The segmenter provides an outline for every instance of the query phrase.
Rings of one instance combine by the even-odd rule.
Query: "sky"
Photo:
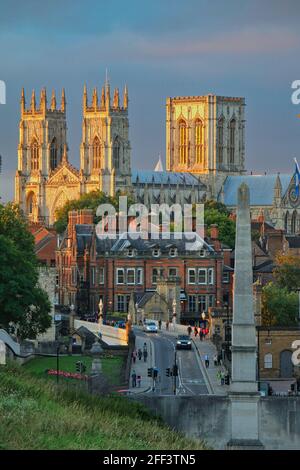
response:
[[[6,105],[0,105],[0,153],[2,157],[2,173],[0,177],[0,195],[3,201],[12,200],[14,193],[14,176],[17,166],[18,128],[20,116],[20,95],[23,85],[28,105],[33,87],[39,97],[40,89],[46,85],[49,100],[53,88],[59,97],[63,86],[66,91],[69,159],[75,166],[79,166],[79,149],[81,134],[83,84],[87,84],[89,95],[96,85],[100,91],[107,70],[112,88],[119,87],[122,91],[126,82],[129,92],[129,116],[132,153],[132,168],[153,169],[160,153],[165,162],[165,104],[167,96],[200,95],[210,93],[227,96],[243,96],[246,100],[246,169],[255,172],[294,172],[293,157],[300,157],[299,145],[300,137],[300,107],[291,103],[291,85],[294,80],[300,80],[300,2],[296,0],[197,0],[104,0],[53,0],[45,2],[38,0],[0,0],[0,79],[6,83]]]

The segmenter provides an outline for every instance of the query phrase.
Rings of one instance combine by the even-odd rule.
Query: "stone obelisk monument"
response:
[[[259,398],[258,387],[256,378],[257,350],[253,303],[253,280],[250,211],[249,200],[249,187],[244,183],[238,188],[237,201],[236,237],[235,254],[234,291],[233,304],[232,345],[232,381],[229,394],[231,406],[231,439],[227,446],[231,448],[262,448],[259,439],[259,423],[258,418]]]

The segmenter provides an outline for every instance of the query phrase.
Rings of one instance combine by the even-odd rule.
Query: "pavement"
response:
[[[136,342],[135,340],[136,352],[139,348],[143,350],[144,343],[146,343],[147,347],[148,354],[146,363],[143,357],[140,361],[137,356],[135,364],[132,359],[131,361],[130,382],[128,392],[137,394],[141,393],[145,393],[151,390],[153,381],[151,377],[148,377],[148,368],[154,367],[154,348],[153,343],[150,338],[145,335],[136,335]],[[132,387],[131,375],[133,372],[134,369],[137,376],[140,375],[141,377],[141,387]]]

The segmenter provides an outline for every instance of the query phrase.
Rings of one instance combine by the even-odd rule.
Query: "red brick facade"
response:
[[[67,234],[56,254],[56,260],[59,277],[59,304],[64,305],[74,304],[79,315],[98,313],[98,299],[102,298],[104,306],[104,313],[110,313],[120,311],[127,311],[131,293],[143,292],[156,289],[156,281],[161,275],[165,278],[179,277],[181,285],[181,305],[182,319],[198,319],[203,311],[207,311],[210,306],[221,306],[226,300],[232,305],[232,270],[224,265],[230,261],[230,251],[222,246],[219,240],[217,226],[212,229],[212,238],[206,242],[202,250],[196,251],[186,251],[183,247],[183,243],[177,240],[137,241],[110,240],[100,241],[96,236],[91,213],[88,209],[70,213]]]

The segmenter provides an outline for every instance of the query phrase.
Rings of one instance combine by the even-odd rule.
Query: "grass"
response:
[[[121,372],[124,362],[124,357],[106,355],[101,359],[103,372],[111,385],[120,385],[122,381],[121,378]],[[56,376],[48,376],[45,371],[48,369],[56,369],[56,357],[38,357],[30,361],[23,366],[30,373],[37,377],[44,378],[54,381],[56,380]],[[76,362],[81,361],[86,367],[86,373],[87,375],[90,371],[92,363],[92,358],[89,356],[60,356],[59,361],[59,370],[76,373]],[[77,382],[79,380],[60,377],[60,381],[66,381]]]
[[[56,389],[54,382],[41,379],[38,373],[34,375],[26,369],[14,366],[1,366],[0,371],[0,449],[18,450],[31,449],[63,450],[68,449],[129,450],[192,450],[206,448],[201,442],[188,439],[163,424],[161,420],[155,418],[140,404],[119,396],[101,397],[92,396],[84,393],[78,394],[63,388]]]

